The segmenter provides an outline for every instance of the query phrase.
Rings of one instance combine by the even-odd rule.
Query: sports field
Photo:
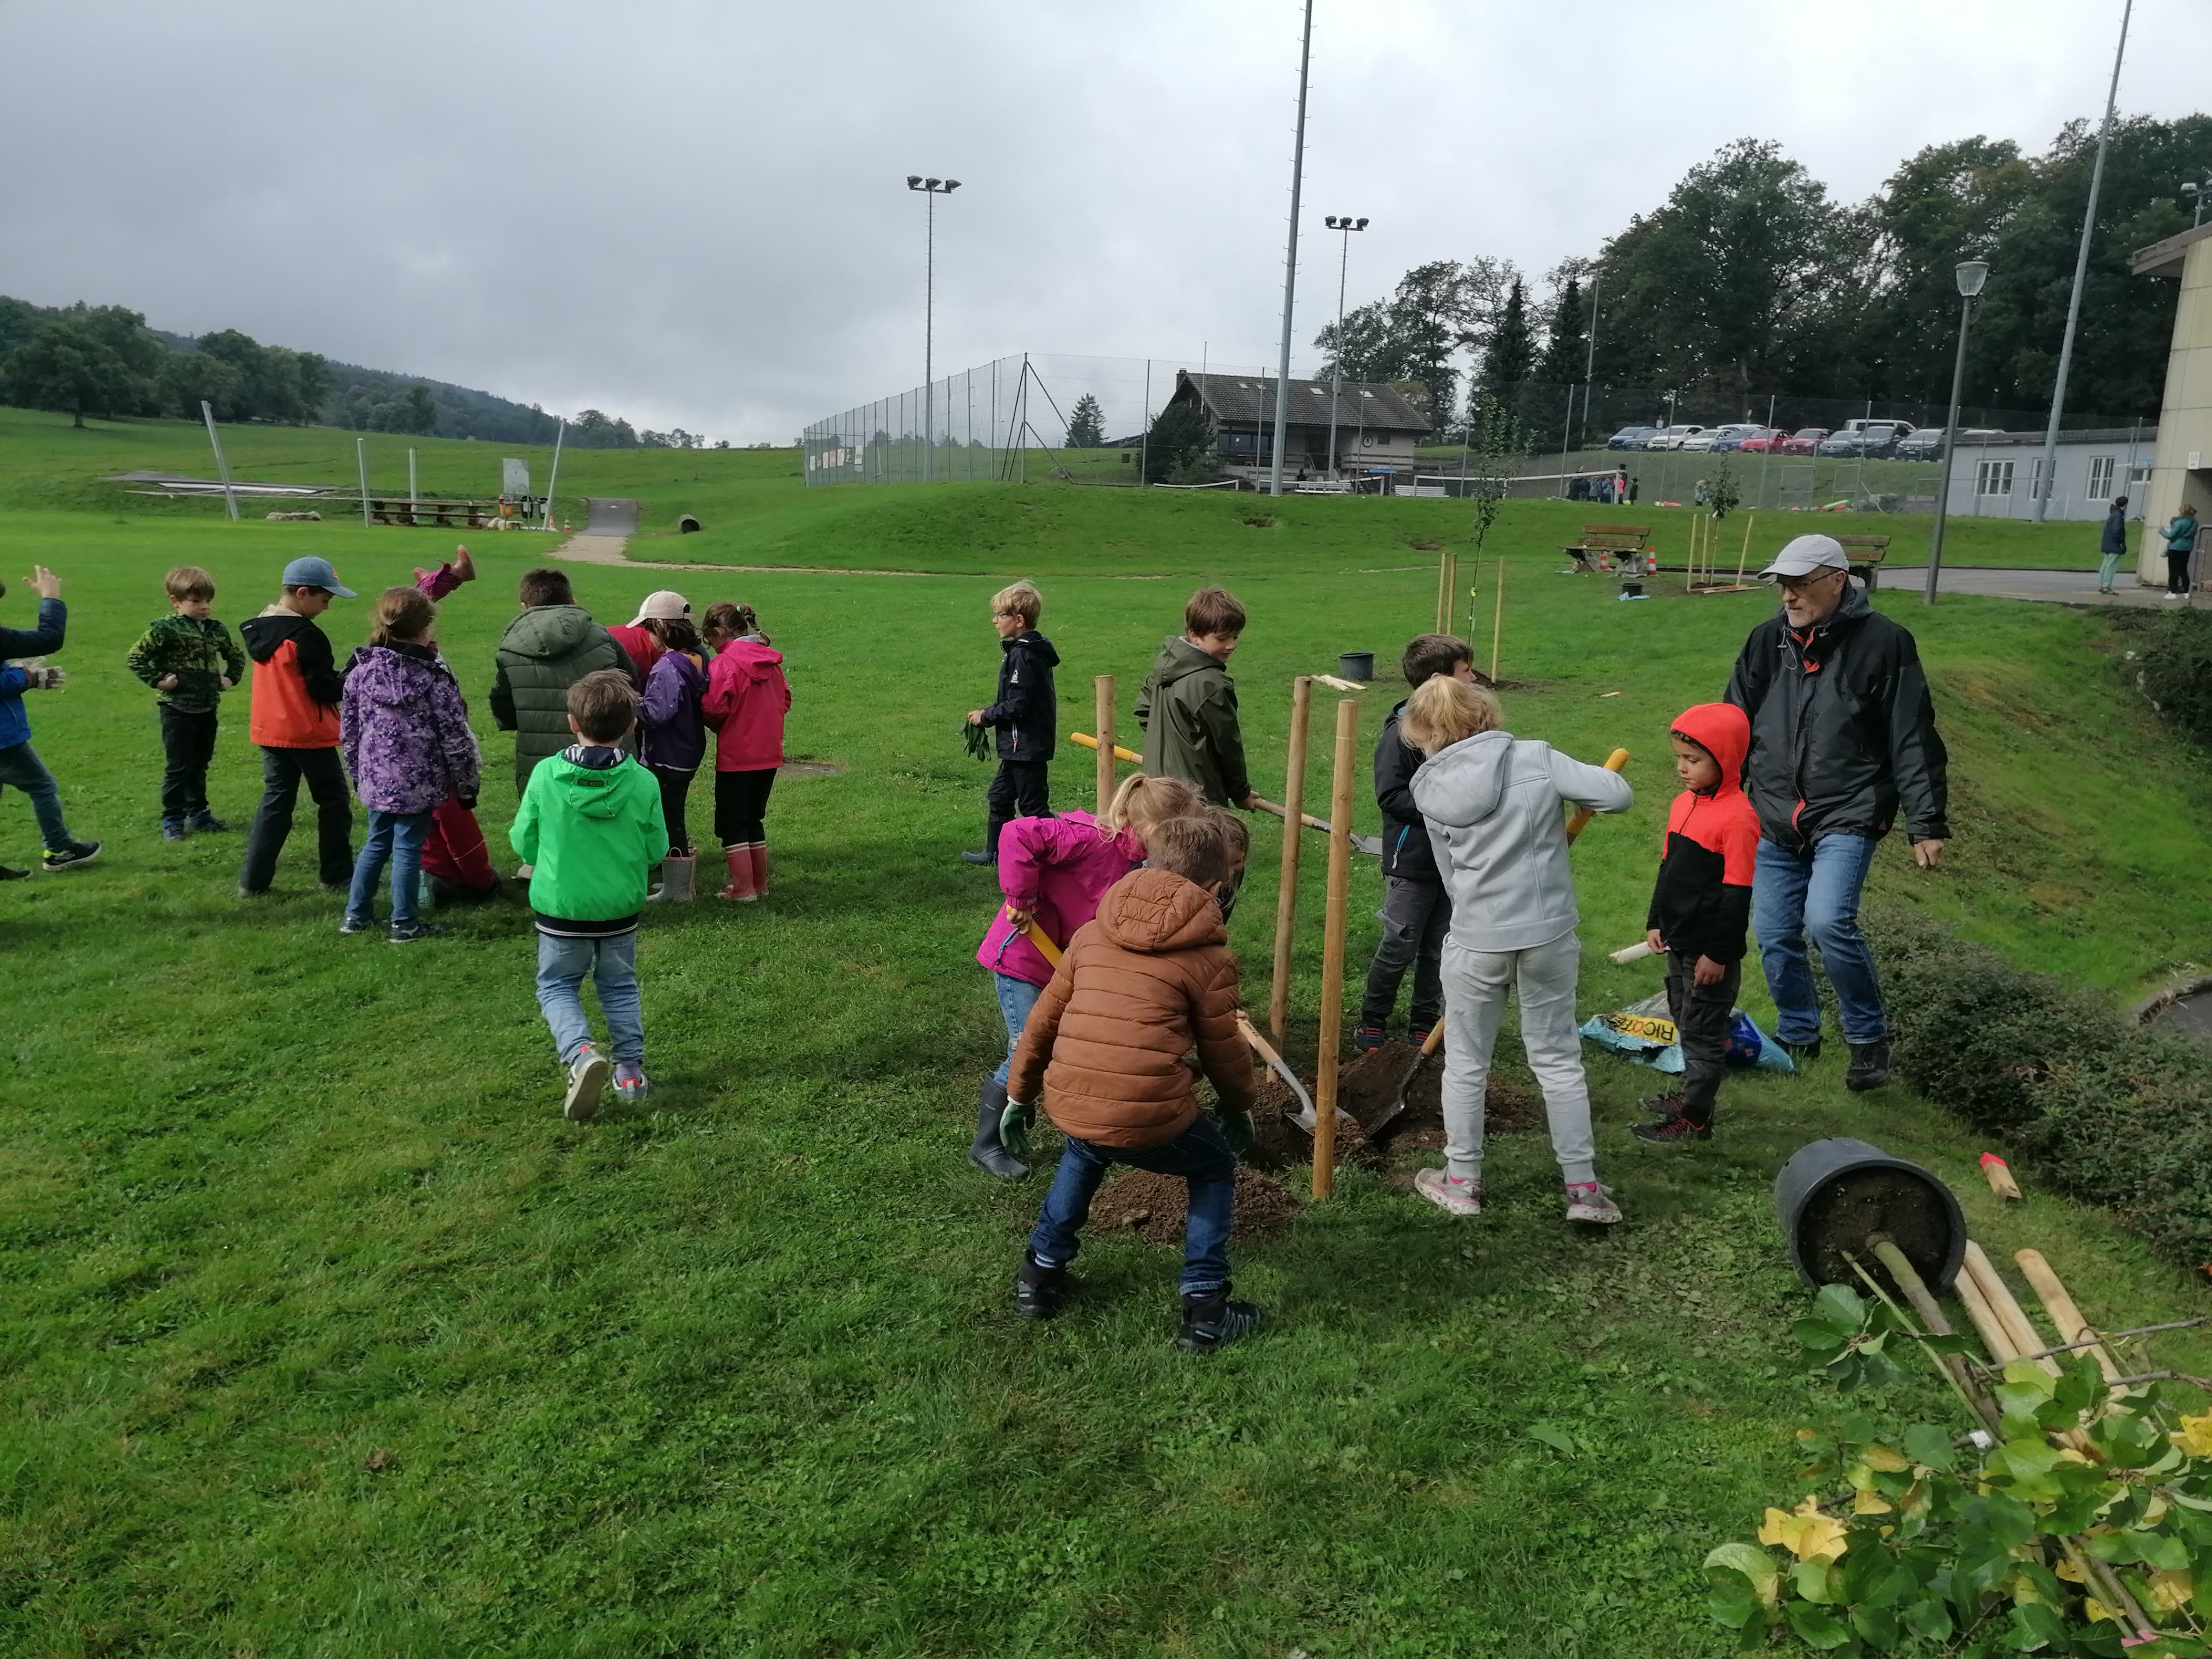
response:
[[[1290,679],[1431,624],[1435,540],[1465,541],[1463,505],[985,485],[805,491],[791,452],[570,452],[562,489],[641,496],[652,527],[696,511],[704,534],[640,538],[631,555],[771,568],[714,573],[572,566],[580,599],[614,622],[656,586],[752,603],[788,661],[792,751],[842,770],[778,784],[769,817],[777,884],[766,902],[652,915],[640,947],[653,1100],[569,1126],[533,993],[528,913],[511,895],[418,947],[341,937],[297,831],[270,900],[233,896],[243,834],[160,841],[154,700],[122,665],[173,563],[205,565],[232,625],[264,604],[288,556],[319,552],[366,595],[451,550],[451,532],[222,521],[210,507],[123,498],[93,478],[131,465],[204,472],[204,437],[173,422],[100,427],[0,410],[0,623],[29,623],[22,570],[43,562],[66,580],[69,685],[28,702],[76,833],[106,842],[95,865],[0,888],[11,1064],[0,1082],[1,1650],[70,1655],[834,1654],[1697,1656],[1730,1650],[1703,1613],[1703,1554],[1796,1492],[1792,1431],[1834,1397],[1807,1376],[1787,1328],[1804,1307],[1771,1213],[1772,1172],[1806,1139],[1855,1133],[1944,1174],[1994,1254],[2038,1244],[2100,1320],[2136,1325],[2203,1311],[2204,1292],[2100,1215],[2046,1195],[2000,1213],[1974,1170],[1978,1145],[1904,1088],[1853,1098],[1833,1058],[1796,1078],[1733,1077],[1711,1145],[1653,1149],[1626,1133],[1646,1074],[1592,1054],[1601,1170],[1630,1220],[1603,1237],[1569,1233],[1540,1135],[1494,1142],[1490,1212],[1460,1222],[1358,1170],[1278,1239],[1238,1252],[1238,1290],[1268,1310],[1268,1331],[1206,1362],[1172,1350],[1175,1255],[1124,1234],[1091,1242],[1067,1313],[1042,1328],[1012,1316],[1009,1280],[1042,1187],[990,1184],[962,1161],[977,1085],[1003,1035],[975,951],[996,888],[955,855],[980,839],[984,777],[955,732],[995,672],[987,596],[1017,574],[1040,583],[1061,667],[1062,728],[1087,724],[1091,675],[1116,674],[1124,709],[1191,587],[1220,580],[1252,616],[1235,664],[1258,787],[1279,793]],[[1956,842],[1934,875],[1885,845],[1874,887],[2033,966],[2129,998],[2203,950],[2212,785],[2120,684],[2094,614],[1884,592],[1880,604],[1917,629],[1952,753]],[[1664,732],[1681,706],[1717,696],[1761,594],[1614,602],[1613,585],[1557,574],[1563,506],[1509,503],[1501,520],[1508,724],[1590,759],[1626,744],[1638,805],[1577,844],[1587,1013],[1649,994],[1656,975],[1601,957],[1640,934],[1672,779]],[[510,747],[483,705],[515,579],[555,538],[469,536],[484,579],[445,603],[438,631],[484,741],[483,822],[497,848],[514,806]],[[240,476],[350,477],[352,434],[246,429],[231,440]],[[1263,819],[1233,933],[1252,1006],[1265,1006],[1279,834]],[[2095,527],[1954,526],[1953,556],[2070,563]],[[1306,859],[1291,1050],[1310,1061],[1319,988],[1322,842]],[[259,789],[240,691],[228,706],[212,798],[241,830]],[[496,448],[420,440],[425,493],[489,489]],[[1349,960],[1364,968],[1381,880],[1355,868]],[[0,864],[36,858],[27,809],[0,796]],[[1055,803],[1090,805],[1091,757],[1071,749],[1055,769]],[[2185,1333],[2160,1349],[2177,1369],[2212,1371],[2212,1342]],[[1949,1419],[1917,1382],[1873,1409]],[[360,600],[324,618],[342,656],[367,626]],[[1474,566],[1485,666],[1498,562]],[[1360,699],[1362,762],[1393,691]],[[372,439],[386,489],[406,440]]]

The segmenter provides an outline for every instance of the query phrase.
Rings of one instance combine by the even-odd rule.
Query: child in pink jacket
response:
[[[1006,902],[995,916],[976,955],[980,963],[991,971],[1008,1039],[1007,1056],[984,1081],[969,1161],[983,1171],[1005,1179],[1024,1179],[1030,1169],[1000,1146],[999,1132],[1013,1051],[1043,988],[1052,981],[1054,964],[1029,937],[1031,922],[1060,951],[1077,931],[1092,919],[1106,890],[1146,860],[1145,838],[1161,821],[1202,813],[1206,805],[1194,789],[1179,779],[1139,775],[1120,787],[1102,822],[1085,812],[1010,820],[1001,830],[997,868]]]
[[[716,732],[715,830],[726,854],[730,884],[715,896],[725,901],[750,902],[768,890],[769,863],[764,818],[769,793],[782,761],[785,719],[793,702],[791,690],[781,666],[783,656],[772,647],[749,606],[719,601],[704,613],[704,641],[714,653],[702,702],[702,718]]]

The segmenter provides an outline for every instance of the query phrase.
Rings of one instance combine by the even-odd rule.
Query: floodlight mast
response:
[[[925,365],[922,447],[919,476],[926,480],[933,471],[933,204],[937,194],[949,194],[960,186],[960,180],[909,174],[906,181],[909,191],[925,193],[927,198],[926,218]]]
[[[1939,477],[1923,602],[1931,605],[1936,601],[1949,489],[1955,453],[1968,331],[1973,301],[1984,288],[1990,268],[1986,260],[1972,259],[1959,263],[1954,274],[1963,304],[1948,422],[1944,430],[1942,465]]]
[[[1328,216],[1325,222],[1328,227],[1340,233],[1340,301],[1335,336],[1334,383],[1332,387],[1328,453],[1331,471],[1341,471],[1337,457],[1338,419],[1343,375],[1344,324],[1349,233],[1364,230],[1370,221],[1364,216],[1355,220],[1348,216]]]
[[[1288,406],[1287,385],[1292,337],[1295,285],[1314,0],[1304,3],[1285,282],[1270,493],[1278,498],[1283,495],[1284,453],[1287,441]]]

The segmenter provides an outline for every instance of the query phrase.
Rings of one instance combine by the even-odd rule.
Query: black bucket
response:
[[[1364,684],[1372,682],[1375,677],[1376,655],[1370,652],[1346,652],[1340,654],[1338,677]]]
[[[1792,1155],[1776,1178],[1774,1192],[1778,1216],[1795,1267],[1808,1285],[1860,1284],[1843,1255],[1848,1250],[1872,1269],[1872,1256],[1863,1243],[1870,1234],[1883,1233],[1894,1242],[1935,1294],[1948,1291],[1961,1267],[1968,1232],[1960,1208],[1947,1184],[1921,1167],[1890,1157],[1869,1143],[1839,1137],[1808,1143]]]

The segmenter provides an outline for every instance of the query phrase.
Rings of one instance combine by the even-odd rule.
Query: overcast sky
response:
[[[910,171],[962,179],[938,215],[938,372],[1023,350],[1272,363],[1279,319],[1299,0],[1133,0],[1077,6],[1057,0],[0,0],[0,291],[44,303],[120,301],[180,333],[227,327],[343,360],[476,386],[564,413],[594,405],[647,425],[785,443],[805,422],[918,382],[922,367],[922,198],[904,187]],[[1316,0],[1297,363],[1335,307],[1336,242],[1320,219],[1339,210],[1373,219],[1352,250],[1352,302],[1376,296],[1413,263],[1491,253],[1538,273],[1655,205],[1686,167],[1738,136],[1775,137],[1845,199],[1861,198],[1923,144],[1982,131],[2041,150],[2066,118],[2101,113],[2120,0],[1943,0],[1917,5],[1745,4],[1740,0]],[[2137,0],[2120,108],[2170,118],[2201,107],[2212,19],[2204,0]]]

